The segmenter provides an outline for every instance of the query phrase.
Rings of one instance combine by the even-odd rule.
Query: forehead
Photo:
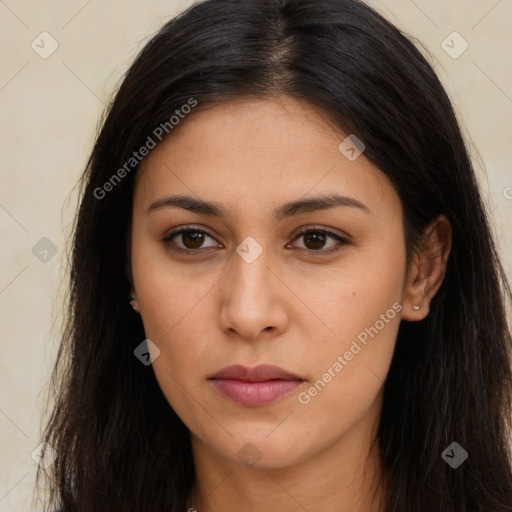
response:
[[[256,207],[307,195],[338,193],[357,195],[362,202],[380,201],[381,206],[391,206],[399,200],[385,175],[364,157],[364,153],[351,162],[338,147],[348,137],[326,113],[312,105],[286,97],[265,100],[232,100],[197,110],[181,121],[178,127],[147,156],[138,172],[136,196],[143,199],[144,203],[177,191],[206,198],[213,196],[218,200]]]

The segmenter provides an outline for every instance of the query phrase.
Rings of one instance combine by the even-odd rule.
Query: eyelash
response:
[[[299,248],[300,250],[308,252],[312,256],[325,256],[339,251],[344,246],[350,243],[347,239],[325,229],[326,228],[315,227],[311,228],[308,228],[298,233],[293,240],[294,241],[303,236],[313,233],[321,233],[327,237],[325,238],[332,238],[339,242],[339,246],[328,249],[311,250],[304,248]],[[168,234],[162,241],[166,247],[175,252],[191,254],[205,253],[207,251],[203,248],[195,249],[183,249],[175,245],[172,239],[181,234],[186,233],[199,233],[204,234],[213,239],[215,239],[209,233],[201,229],[195,228],[189,226],[180,228]]]

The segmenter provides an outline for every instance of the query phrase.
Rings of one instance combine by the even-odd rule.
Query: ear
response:
[[[450,223],[444,215],[440,215],[426,228],[419,247],[412,258],[404,291],[402,320],[415,321],[423,320],[429,313],[431,301],[440,287],[445,275],[452,244],[452,228]]]
[[[125,272],[129,282],[130,288],[129,300],[132,307],[137,313],[140,313],[139,305],[137,299],[137,297],[134,286],[132,270],[131,265],[131,220],[128,229],[128,234],[126,248],[126,257]]]
[[[135,311],[138,313],[140,313],[139,305],[137,299],[137,297],[133,288],[132,288],[130,292],[130,298],[129,296],[130,304],[134,310]]]

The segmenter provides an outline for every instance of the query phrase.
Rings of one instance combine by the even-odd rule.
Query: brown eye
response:
[[[195,249],[199,248],[204,242],[205,235],[196,231],[188,231],[181,234],[182,238],[181,239],[185,247],[191,249]]]
[[[318,232],[310,232],[304,235],[304,245],[309,249],[314,250],[318,250],[322,249],[325,243],[327,238],[325,234],[326,233]]]
[[[206,252],[206,250],[216,247],[216,245],[204,245],[208,238],[215,242],[214,238],[203,230],[190,227],[185,227],[174,231],[167,236],[162,240],[169,249],[174,251],[193,254],[200,252]],[[294,240],[304,239],[302,246],[298,246],[299,249],[304,250],[313,255],[318,256],[332,253],[338,251],[345,245],[349,244],[348,240],[336,234],[324,229],[308,229],[298,234]],[[330,239],[333,242],[329,243]]]
[[[307,250],[312,253],[317,252],[325,254],[335,252],[345,245],[349,243],[346,239],[336,234],[323,229],[310,229],[299,233],[295,239],[296,241],[303,237],[303,247],[298,248]],[[330,239],[339,243],[332,243],[326,247],[324,246]]]
[[[169,234],[163,241],[167,245],[174,250],[189,252],[192,252],[206,248],[215,247],[210,245],[205,247],[203,245],[207,238],[214,239],[209,235],[205,231],[193,228],[183,228]]]

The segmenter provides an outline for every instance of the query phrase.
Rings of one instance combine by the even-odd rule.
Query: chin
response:
[[[252,436],[247,428],[238,436],[234,435],[234,440],[229,439],[229,445],[217,446],[217,450],[226,458],[232,462],[249,468],[262,469],[274,469],[283,468],[294,465],[301,462],[307,455],[308,447],[302,446],[304,439],[298,439],[291,437],[287,431],[283,430],[280,436],[273,432],[269,435],[267,431],[264,434],[255,432]]]

